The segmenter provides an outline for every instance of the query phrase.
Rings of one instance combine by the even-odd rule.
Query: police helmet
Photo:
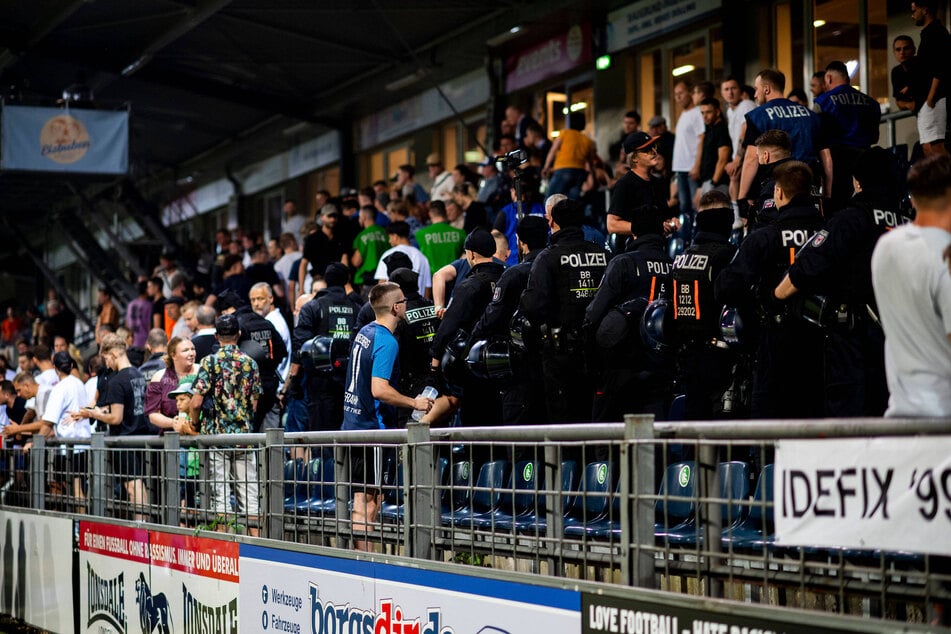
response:
[[[670,351],[674,343],[673,330],[674,331],[672,305],[664,298],[659,298],[647,305],[640,322],[640,332],[642,341],[649,350],[659,353],[665,353]]]
[[[534,330],[532,324],[524,314],[517,309],[510,321],[510,334],[512,343],[515,349],[523,352],[530,346],[533,339]]]
[[[270,360],[268,350],[260,342],[249,339],[239,342],[238,346],[241,352],[252,358],[260,368],[266,367]]]
[[[300,353],[300,359],[305,371],[322,372],[330,371],[333,367],[332,359],[333,341],[331,338],[324,336],[318,336],[307,341],[301,346]]]
[[[465,361],[467,356],[468,335],[465,331],[459,330],[447,346],[443,354],[440,365],[444,377],[447,383],[451,385],[458,385],[464,380],[466,372],[466,365]]]
[[[744,341],[744,326],[743,321],[737,309],[733,307],[724,306],[721,312],[720,321],[720,335],[723,341],[732,347],[737,347],[743,345]]]
[[[510,340],[502,337],[493,337],[489,339],[477,341],[470,347],[466,361],[469,371],[479,379],[504,381],[513,378],[515,374],[515,358],[516,352]]]

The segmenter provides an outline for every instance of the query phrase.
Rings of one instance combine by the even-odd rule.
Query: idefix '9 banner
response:
[[[67,110],[20,106],[4,106],[0,115],[0,169],[98,174],[123,174],[127,172],[128,160],[129,115],[127,111],[108,111],[77,109]]]

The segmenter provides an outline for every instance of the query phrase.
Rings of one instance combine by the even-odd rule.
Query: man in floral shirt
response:
[[[237,434],[250,432],[258,400],[262,392],[259,370],[255,360],[238,349],[239,327],[237,318],[233,313],[220,316],[216,323],[217,338],[221,347],[215,354],[205,357],[202,361],[193,386],[192,420],[199,420],[205,398],[211,398],[213,407],[204,409],[202,420],[202,434]],[[228,479],[233,484],[238,514],[246,514],[249,520],[258,515],[258,480],[255,450],[225,449],[209,451],[209,475],[212,480],[211,506],[217,514],[226,514],[229,509]],[[249,534],[258,535],[257,528],[249,528]]]

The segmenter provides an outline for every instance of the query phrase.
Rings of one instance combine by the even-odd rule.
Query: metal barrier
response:
[[[436,429],[413,423],[406,430],[285,434],[281,431],[226,436],[110,438],[98,433],[85,443],[35,440],[31,450],[6,449],[0,504],[256,535],[290,542],[345,548],[362,541],[376,551],[435,561],[445,561],[765,604],[807,608],[909,622],[924,622],[932,611],[951,601],[951,568],[946,557],[869,550],[778,546],[773,543],[772,458],[776,440],[950,434],[951,420],[874,420],[654,423],[650,417],[630,416],[625,423],[502,428]],[[380,479],[380,513],[376,522],[353,522],[353,493],[363,491],[366,474],[354,470],[376,464]]]

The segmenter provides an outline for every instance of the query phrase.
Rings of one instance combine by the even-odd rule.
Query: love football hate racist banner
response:
[[[19,106],[3,106],[0,116],[0,169],[11,170],[97,174],[125,174],[128,167],[129,113],[125,111],[109,111],[78,109],[64,110],[60,109]]]

